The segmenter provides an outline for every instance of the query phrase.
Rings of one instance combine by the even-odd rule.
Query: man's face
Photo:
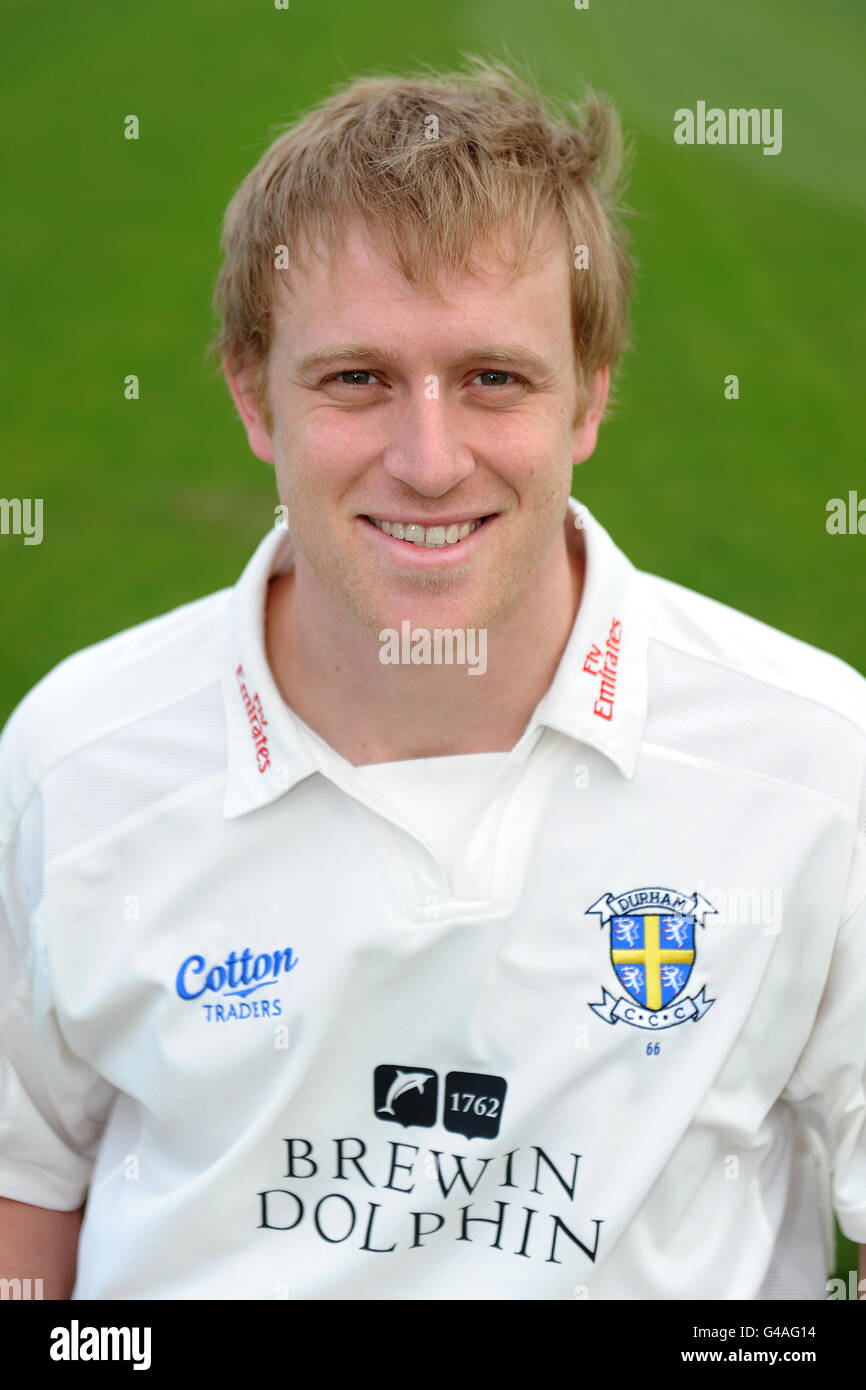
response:
[[[377,249],[362,225],[349,227],[344,251],[327,262],[312,257],[308,272],[295,278],[291,294],[279,286],[268,375],[272,429],[230,378],[255,454],[275,464],[277,485],[295,545],[295,588],[327,610],[329,599],[373,634],[408,619],[413,626],[492,629],[554,564],[566,565],[562,531],[573,465],[591,454],[607,388],[607,371],[596,374],[590,410],[575,428],[578,399],[570,316],[571,259],[559,226],[547,225],[519,277],[489,255],[476,261],[475,272],[440,280],[441,300],[412,287]],[[394,536],[374,523],[396,523]]]

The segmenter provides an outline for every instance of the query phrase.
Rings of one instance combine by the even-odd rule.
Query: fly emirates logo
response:
[[[622,637],[622,622],[613,617],[603,651],[595,642],[584,660],[583,671],[600,679],[599,693],[593,704],[593,710],[596,715],[607,720],[612,720],[616,690],[617,673]]]
[[[264,715],[262,701],[257,692],[251,695],[245,682],[243,666],[239,664],[235,672],[241,697],[250,726],[259,772],[264,773],[270,765],[270,758],[267,735],[263,732],[268,723]]]

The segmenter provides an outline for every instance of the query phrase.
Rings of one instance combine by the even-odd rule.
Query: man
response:
[[[0,1146],[4,1273],[46,1277],[55,1296],[80,1298],[541,1299],[824,1298],[834,1207],[849,1238],[865,1242],[866,682],[846,664],[700,595],[635,570],[594,517],[570,499],[571,469],[591,455],[625,333],[630,267],[615,207],[616,123],[604,102],[589,103],[578,126],[553,115],[505,70],[477,62],[467,75],[362,81],[339,93],[272,145],[231,202],[218,295],[226,376],[254,453],[274,465],[283,524],[265,536],[236,585],[72,656],[26,696],[2,737],[2,889],[9,961],[0,1034],[5,1060]]]

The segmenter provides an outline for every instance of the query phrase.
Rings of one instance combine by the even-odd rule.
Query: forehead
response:
[[[565,230],[555,218],[550,217],[541,225],[521,269],[515,273],[515,256],[506,230],[501,251],[480,242],[474,246],[469,270],[440,269],[435,290],[412,284],[403,274],[379,235],[359,219],[348,223],[335,247],[327,249],[319,242],[286,282],[278,275],[274,303],[274,346],[298,358],[326,341],[367,341],[373,327],[404,345],[427,352],[438,345],[453,349],[455,334],[484,342],[501,333],[513,337],[517,331],[526,342],[536,338],[539,349],[571,342],[571,258]]]

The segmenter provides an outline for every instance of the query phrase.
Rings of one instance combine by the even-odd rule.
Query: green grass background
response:
[[[596,454],[575,474],[575,489],[638,565],[705,592],[866,669],[866,536],[828,536],[826,501],[866,487],[861,443],[864,371],[863,298],[866,190],[863,174],[866,10],[858,0],[664,0],[593,0],[584,12],[567,0],[437,0],[436,4],[294,0],[285,12],[262,0],[159,0],[118,6],[114,0],[8,0],[0,6],[4,78],[0,100],[4,217],[0,262],[6,329],[0,365],[4,428],[0,496],[44,498],[44,542],[38,547],[0,535],[0,723],[39,676],[79,647],[233,582],[274,515],[273,472],[250,454],[226,390],[205,362],[221,214],[235,186],[278,130],[340,80],[364,71],[456,63],[462,49],[510,59],[560,96],[576,97],[587,82],[615,97],[636,150],[630,195],[639,277],[634,309],[634,348],[621,375],[618,413],[604,426]],[[702,100],[721,106],[783,107],[783,153],[766,158],[757,147],[678,147],[672,142],[673,110]],[[141,400],[125,401],[122,380],[130,372],[141,377]],[[839,1240],[838,1273],[855,1267],[854,1246]],[[123,139],[123,118],[140,117],[140,141]],[[724,400],[723,378],[740,376],[740,400]]]

